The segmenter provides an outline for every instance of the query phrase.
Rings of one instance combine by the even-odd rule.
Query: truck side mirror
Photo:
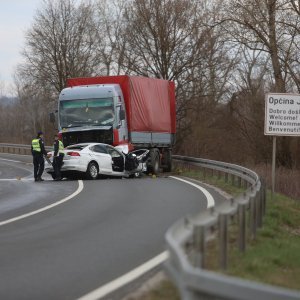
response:
[[[55,122],[55,115],[52,111],[50,114],[49,112],[49,118],[50,122],[54,124]]]
[[[120,120],[125,120],[125,110],[122,110],[121,108],[120,113]]]

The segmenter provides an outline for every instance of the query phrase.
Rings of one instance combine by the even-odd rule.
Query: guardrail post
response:
[[[259,191],[257,192],[256,197],[256,224],[257,228],[261,228],[262,226],[262,204],[263,206],[262,202],[263,202],[261,190]],[[259,188],[261,189],[261,187]]]
[[[228,183],[228,173],[225,173],[225,182]]]
[[[238,177],[238,187],[241,188],[242,186],[242,181],[241,177]]]
[[[239,232],[239,237],[238,239],[239,249],[241,252],[245,252],[246,248],[246,206],[242,204],[241,203],[238,207],[238,214]]]
[[[225,214],[220,214],[219,217],[219,235],[220,255],[220,266],[224,271],[227,267],[227,262],[228,234],[228,216]]]
[[[262,215],[264,216],[266,212],[266,197],[267,199],[266,190],[266,185],[265,180],[263,180],[261,181],[262,185],[261,184],[262,192]]]
[[[250,213],[249,224],[251,236],[254,240],[256,236],[256,202],[255,197],[250,197]]]
[[[194,236],[194,243],[196,252],[195,265],[197,267],[201,268],[205,268],[205,227],[201,225],[195,225],[194,228],[193,232]]]
[[[235,183],[235,175],[232,174],[231,177],[231,183],[233,187]]]

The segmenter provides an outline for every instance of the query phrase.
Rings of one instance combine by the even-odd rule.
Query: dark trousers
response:
[[[40,153],[34,153],[33,156],[34,174],[34,178],[37,179],[41,177],[43,173],[44,169],[44,158],[42,154]]]
[[[62,155],[58,155],[60,156],[54,157],[53,162],[53,166],[55,177],[55,179],[61,179],[61,169],[63,162],[63,158],[64,156]]]

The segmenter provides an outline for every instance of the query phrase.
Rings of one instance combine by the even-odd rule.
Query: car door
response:
[[[122,175],[124,174],[125,166],[125,160],[124,155],[114,148],[110,146],[107,146],[107,151],[110,155],[112,160],[112,171],[113,175]]]
[[[99,166],[99,173],[102,174],[111,174],[112,172],[112,159],[110,154],[109,154],[105,145],[102,145],[98,144],[100,145],[95,145],[90,148],[93,159],[95,159]]]

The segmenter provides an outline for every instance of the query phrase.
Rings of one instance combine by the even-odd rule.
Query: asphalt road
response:
[[[41,212],[3,225],[4,221],[56,203],[76,191],[79,185],[78,181],[53,182],[48,175],[45,182],[35,183],[32,179],[31,157],[1,154],[0,161],[0,299],[14,299],[76,299],[128,272],[164,251],[164,233],[177,220],[187,214],[202,210],[207,207],[207,200],[200,190],[188,184],[171,178],[163,177],[154,179],[147,177],[139,179],[111,179],[92,181],[83,181],[83,189],[79,194],[65,202]],[[213,190],[210,190],[217,205],[223,198]]]

